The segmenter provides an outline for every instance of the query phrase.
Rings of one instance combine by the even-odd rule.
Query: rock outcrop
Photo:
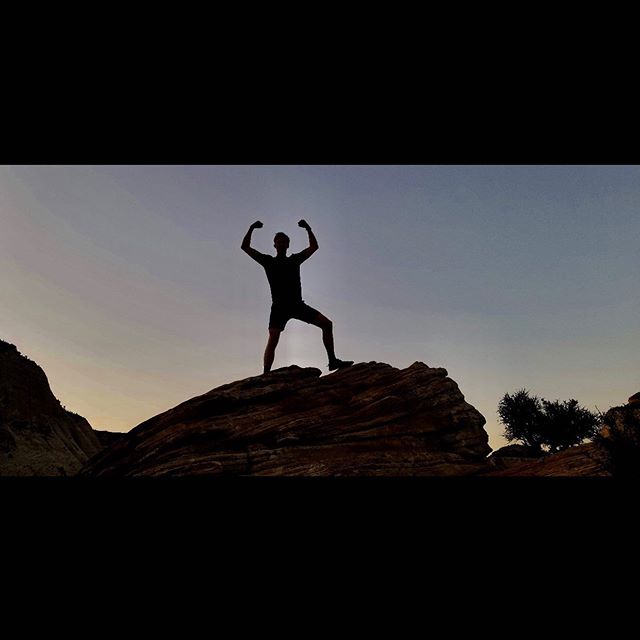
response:
[[[613,476],[627,479],[640,480],[640,404],[639,400],[640,394],[636,394],[630,397],[627,405],[609,408],[604,417],[604,426],[595,439],[596,443],[607,453],[608,457],[607,467]]]
[[[457,385],[442,368],[431,368],[418,361],[403,371],[384,363],[371,362],[358,364],[322,377],[319,369],[294,366],[278,369],[265,376],[257,376],[227,384],[183,403],[140,424],[91,460],[80,473],[85,476],[223,476],[427,476],[472,475],[487,469],[488,437],[484,429],[485,418],[466,401]]]
[[[523,460],[502,465],[496,463],[496,470],[485,474],[489,476],[514,477],[606,477],[611,475],[608,469],[608,457],[605,451],[595,443],[588,443],[571,447],[557,453],[546,455],[537,459]]]
[[[541,458],[544,454],[540,451],[526,445],[518,444],[512,444],[503,447],[493,452],[489,457],[489,462],[497,469],[505,469],[523,463],[531,462],[532,460]]]
[[[640,436],[640,402],[632,395],[627,405],[618,406],[610,408],[606,413],[604,417],[605,426],[601,430],[600,435],[605,438],[611,438],[616,435],[630,441],[636,439]]]
[[[56,476],[75,475],[87,460],[101,450],[102,446],[92,428],[85,418],[65,410],[52,393],[45,373],[37,364],[21,354],[14,345],[0,340],[0,476]]]

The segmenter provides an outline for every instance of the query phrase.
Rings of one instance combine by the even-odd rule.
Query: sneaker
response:
[[[343,361],[337,358],[329,362],[328,366],[329,370],[335,370],[345,368],[350,366],[354,364],[354,361]]]

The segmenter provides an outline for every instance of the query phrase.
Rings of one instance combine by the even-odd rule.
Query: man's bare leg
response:
[[[319,313],[315,320],[311,323],[321,328],[323,341],[329,360],[329,369],[336,369],[353,364],[353,361],[342,361],[336,358],[334,349],[333,326],[332,321],[324,316],[323,314]]]
[[[274,359],[276,347],[279,341],[281,330],[270,328],[269,331],[269,337],[264,354],[264,365],[263,374],[268,373],[271,369]]]
[[[334,361],[336,358],[334,348],[333,326],[331,321],[329,319],[327,324],[322,327],[322,335],[323,343],[330,361]]]

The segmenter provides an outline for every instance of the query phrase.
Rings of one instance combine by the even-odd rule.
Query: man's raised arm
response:
[[[242,242],[241,249],[253,258],[257,260],[264,255],[259,252],[251,247],[251,239],[252,233],[255,228],[262,228],[264,223],[257,221],[251,225]]]
[[[311,256],[314,252],[318,250],[318,243],[313,232],[307,222],[303,219],[298,222],[298,226],[299,226],[307,230],[309,238],[309,247],[299,253],[303,258],[305,260]]]

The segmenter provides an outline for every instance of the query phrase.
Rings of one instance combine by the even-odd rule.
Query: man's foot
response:
[[[343,361],[337,358],[329,362],[328,366],[329,370],[335,370],[345,368],[350,366],[354,364],[354,361]]]

